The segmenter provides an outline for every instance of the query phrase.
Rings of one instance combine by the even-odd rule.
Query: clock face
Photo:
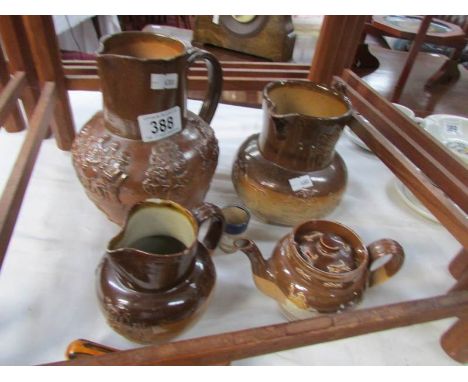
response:
[[[249,37],[254,36],[259,33],[268,21],[268,16],[243,15],[239,15],[229,16],[220,16],[219,22],[222,27],[226,29],[230,33],[235,35],[238,37]]]
[[[233,15],[232,17],[237,21],[241,23],[249,23],[254,20],[256,16],[254,15]]]

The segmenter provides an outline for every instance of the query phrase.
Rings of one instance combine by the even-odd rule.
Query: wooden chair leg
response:
[[[56,85],[58,100],[55,112],[55,122],[57,123],[52,124],[52,129],[57,142],[58,147],[63,150],[70,150],[72,144],[75,136],[75,132],[62,64],[53,23],[51,16],[22,16],[23,22],[30,45],[33,58],[39,79],[41,83],[49,81],[53,81]]]
[[[12,112],[3,125],[8,132],[16,132],[24,130],[26,127],[26,122],[17,102],[16,108]],[[10,79],[9,71],[5,57],[3,53],[2,47],[0,45],[0,93],[4,90]]]

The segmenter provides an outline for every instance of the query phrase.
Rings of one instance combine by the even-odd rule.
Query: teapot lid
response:
[[[296,233],[295,240],[298,252],[302,259],[315,268],[328,273],[342,273],[349,272],[355,269],[359,266],[358,261],[354,254],[354,250],[351,244],[341,236],[331,232],[310,231],[302,233]]]

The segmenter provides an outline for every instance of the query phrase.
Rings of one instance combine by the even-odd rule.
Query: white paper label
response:
[[[212,19],[212,23],[217,24],[219,24],[219,20],[220,16],[218,15],[214,15]]]
[[[178,74],[176,73],[171,73],[167,74],[151,74],[151,89],[157,90],[166,89],[173,89],[177,88],[178,84]]]
[[[161,112],[145,115],[141,115],[137,118],[142,139],[145,142],[150,142],[159,140],[170,136],[181,131],[182,130],[180,106],[176,106]]]
[[[302,189],[309,188],[313,186],[313,183],[309,176],[305,175],[300,177],[289,179],[289,182],[291,187],[294,192],[298,191]]]

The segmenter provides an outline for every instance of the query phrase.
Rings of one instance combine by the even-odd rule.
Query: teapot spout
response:
[[[246,254],[251,263],[254,281],[257,287],[260,291],[268,296],[275,298],[277,297],[276,289],[277,290],[275,277],[268,262],[265,260],[256,244],[251,240],[243,238],[234,241],[234,246],[239,250]]]

